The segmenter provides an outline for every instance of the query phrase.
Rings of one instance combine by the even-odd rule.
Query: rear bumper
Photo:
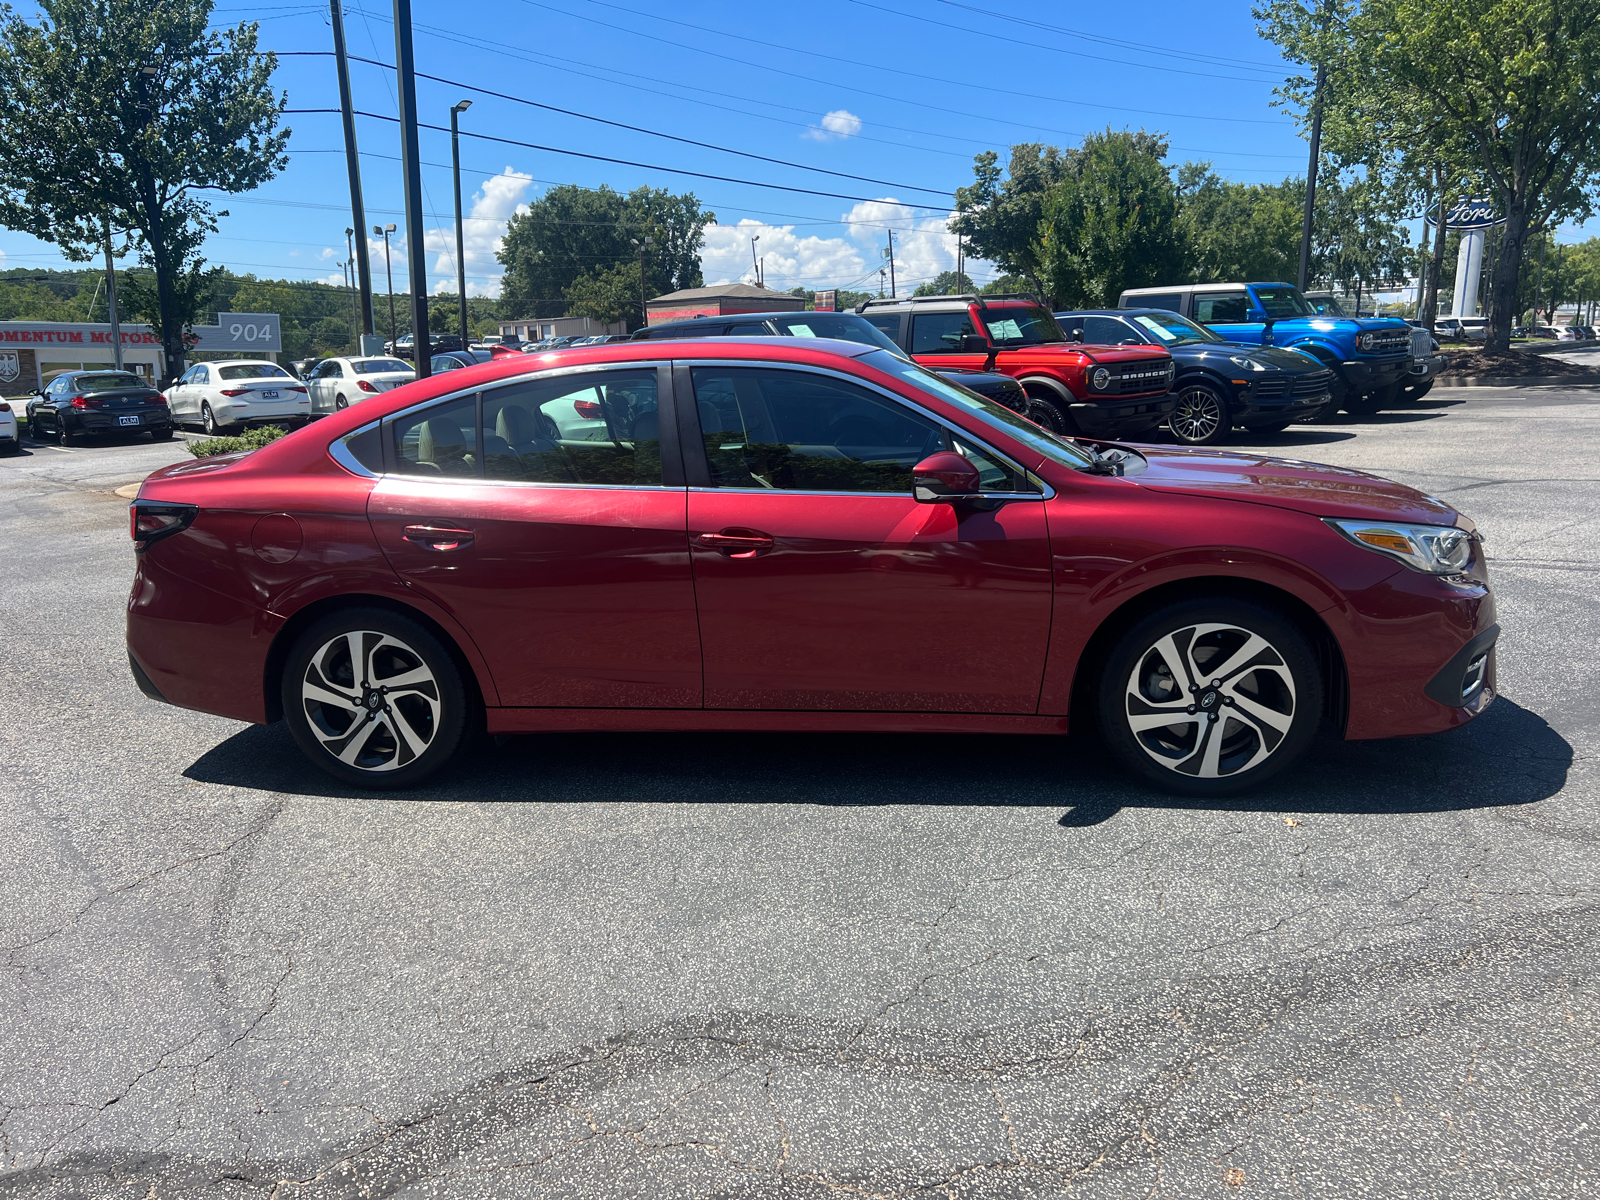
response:
[[[1156,427],[1174,410],[1178,400],[1176,392],[1164,395],[1070,403],[1069,412],[1085,435],[1118,439]]]
[[[174,422],[168,409],[142,411],[137,414],[91,410],[74,410],[70,416],[64,416],[67,427],[75,433],[95,435],[132,434],[153,430],[170,429]],[[119,416],[138,415],[140,421],[136,424],[122,425]]]

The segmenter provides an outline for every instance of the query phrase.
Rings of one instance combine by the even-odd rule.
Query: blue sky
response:
[[[860,287],[875,284],[889,228],[895,231],[897,284],[905,290],[954,264],[954,240],[942,231],[948,193],[972,180],[972,155],[1027,140],[1067,145],[1105,126],[1159,131],[1171,137],[1173,162],[1204,158],[1229,179],[1260,183],[1304,171],[1305,148],[1290,117],[1270,105],[1271,89],[1288,68],[1256,33],[1248,4],[1147,1],[1135,7],[1014,5],[987,12],[980,0],[816,0],[806,6],[685,2],[646,9],[612,0],[413,0],[417,70],[457,83],[418,79],[422,120],[446,127],[451,104],[471,98],[462,131],[640,163],[836,195],[814,195],[598,161],[498,142],[462,140],[469,294],[498,294],[500,269],[493,254],[508,215],[555,183],[692,190],[718,217],[703,254],[707,282],[749,278],[752,236],[758,236],[769,287]],[[339,281],[350,213],[338,115],[306,113],[285,118],[292,131],[288,169],[254,193],[221,202],[231,212],[204,249],[208,260],[265,277]],[[396,289],[406,286],[398,130],[391,121],[357,118],[368,221],[402,226],[392,242]],[[455,284],[449,137],[424,129],[422,139],[430,291]],[[235,6],[220,0],[215,25],[260,20],[261,46],[283,52],[331,50],[327,5]],[[275,80],[294,108],[337,108],[338,93],[330,56],[284,54]],[[352,0],[345,16],[350,54],[392,64],[395,44],[388,5]],[[351,72],[357,110],[395,114],[394,72],[357,62]],[[21,234],[0,230],[4,267],[63,265],[55,250]],[[473,92],[460,83],[708,144],[703,148]],[[724,152],[732,149],[820,169],[816,172]],[[384,291],[382,242],[374,257],[374,288]]]

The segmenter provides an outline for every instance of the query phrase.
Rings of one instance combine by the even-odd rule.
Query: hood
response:
[[[1060,349],[1082,353],[1097,363],[1107,364],[1128,361],[1146,361],[1154,358],[1163,359],[1171,357],[1165,347],[1153,345],[1125,346],[1104,346],[1084,343],[1062,342],[1045,344],[1026,348],[1034,351]]]
[[[1148,460],[1147,470],[1129,478],[1138,485],[1172,493],[1209,496],[1285,508],[1317,516],[1454,526],[1459,515],[1450,505],[1414,489],[1364,472],[1290,459],[1140,445],[1138,452]]]
[[[1226,372],[1236,368],[1230,361],[1235,356],[1247,356],[1276,369],[1298,373],[1311,369],[1321,369],[1321,362],[1308,354],[1290,348],[1273,345],[1269,346],[1229,342],[1221,344],[1213,343],[1193,343],[1170,347],[1173,357],[1186,362],[1208,362]]]

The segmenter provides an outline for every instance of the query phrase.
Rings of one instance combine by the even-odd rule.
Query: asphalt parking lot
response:
[[[1144,791],[1101,764],[1091,741],[990,737],[759,735],[546,735],[485,749],[426,791],[377,798],[344,792],[302,761],[283,727],[249,727],[144,701],[127,673],[120,624],[132,558],[120,485],[184,454],[180,444],[41,448],[0,462],[0,604],[9,665],[0,680],[0,1196],[109,1198],[998,1196],[1367,1198],[1590,1197],[1600,1193],[1599,794],[1594,746],[1600,727],[1600,390],[1437,391],[1412,411],[1311,426],[1243,446],[1376,471],[1447,498],[1485,530],[1501,613],[1500,699],[1476,723],[1446,736],[1381,743],[1323,743],[1293,776],[1245,799],[1209,806]]]

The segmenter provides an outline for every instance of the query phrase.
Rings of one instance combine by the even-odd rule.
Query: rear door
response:
[[[701,703],[701,655],[686,535],[686,496],[665,367],[629,365],[626,369],[568,369],[438,402],[385,421],[387,472],[369,499],[369,517],[389,562],[408,584],[449,610],[470,633],[489,665],[502,705],[536,707],[698,708]],[[599,437],[565,437],[555,418],[579,401],[600,406]]]
[[[688,528],[704,653],[706,708],[741,709],[1031,713],[1036,711],[1049,629],[1052,585],[1042,490],[1022,471],[893,396],[831,372],[783,367],[707,364],[678,369],[684,441],[690,478]],[[911,495],[911,466],[941,449],[954,449],[979,464],[987,491],[1006,497],[981,506],[918,503]]]

